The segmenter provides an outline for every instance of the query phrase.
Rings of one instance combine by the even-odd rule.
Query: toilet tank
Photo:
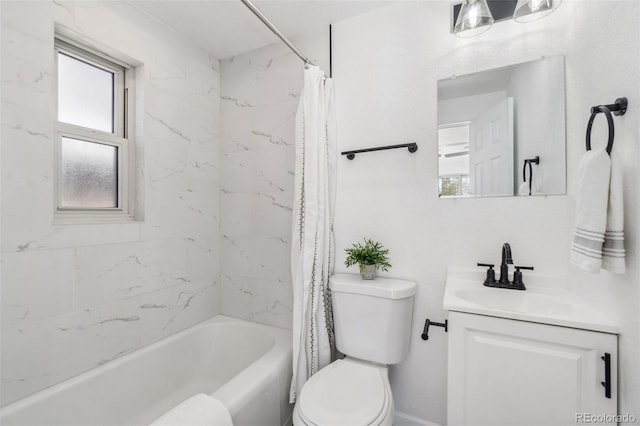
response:
[[[378,277],[373,280],[363,280],[360,275],[346,274],[334,274],[329,281],[332,297],[335,335],[337,349],[346,355],[368,361],[386,364],[395,364],[404,360],[409,352],[409,348],[414,296],[416,291],[416,282]]]

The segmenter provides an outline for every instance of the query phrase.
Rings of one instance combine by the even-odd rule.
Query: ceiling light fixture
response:
[[[513,16],[513,18],[516,22],[523,23],[528,23],[543,18],[547,16],[557,9],[562,2],[562,0],[518,0]]]
[[[452,6],[451,32],[459,38],[474,37],[487,31],[495,23],[512,19],[520,23],[531,22],[543,18],[555,11],[561,4],[563,0],[465,0]]]
[[[464,38],[476,36],[485,32],[493,25],[494,19],[488,5],[486,0],[465,0],[462,4],[453,31],[456,36]]]

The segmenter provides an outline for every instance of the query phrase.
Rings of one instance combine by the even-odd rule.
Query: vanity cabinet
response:
[[[451,311],[449,315],[448,378],[448,425],[572,425],[589,422],[579,419],[581,413],[597,416],[617,415],[617,335],[601,332]],[[610,397],[605,396],[605,381],[607,377],[610,384]],[[609,354],[609,374],[606,370],[605,354]]]

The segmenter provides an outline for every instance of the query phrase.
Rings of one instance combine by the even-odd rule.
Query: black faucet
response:
[[[504,243],[502,247],[502,259],[500,267],[500,277],[498,281],[495,280],[495,273],[493,269],[494,265],[492,264],[479,263],[476,265],[481,266],[488,267],[486,280],[484,282],[484,286],[518,290],[526,290],[522,277],[521,269],[531,270],[535,269],[533,267],[521,266],[515,266],[514,278],[513,282],[509,282],[508,269],[508,265],[513,263],[511,248],[509,243]]]
[[[499,283],[505,285],[509,285],[508,268],[508,264],[513,264],[511,249],[509,243],[504,243],[502,247],[502,259],[500,267],[500,274]]]

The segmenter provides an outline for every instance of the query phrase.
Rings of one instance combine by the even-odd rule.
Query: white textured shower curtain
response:
[[[289,401],[294,402],[297,395],[308,378],[332,361],[334,344],[331,302],[328,280],[333,271],[335,251],[333,236],[333,225],[336,179],[336,155],[335,116],[332,81],[317,66],[309,66],[304,72],[304,85],[296,117],[295,147],[296,151],[291,260],[293,291],[293,376]]]

